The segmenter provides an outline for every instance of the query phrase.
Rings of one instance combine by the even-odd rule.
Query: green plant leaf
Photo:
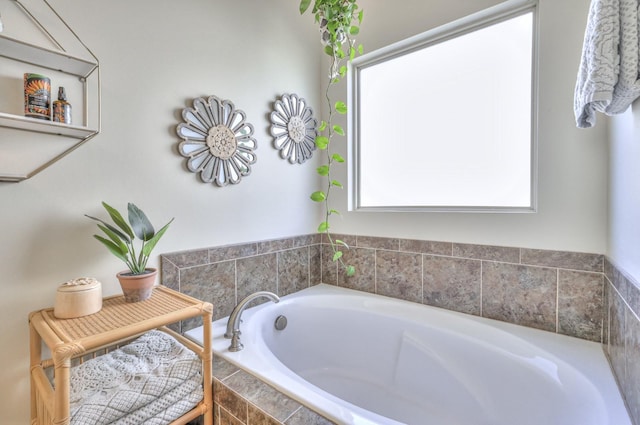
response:
[[[317,173],[322,176],[326,176],[328,175],[330,171],[330,167],[327,165],[323,165],[317,168]]]
[[[355,26],[351,26],[349,29],[350,36],[351,35],[358,35],[359,33],[359,27]]]
[[[338,125],[334,125],[333,128],[334,132],[339,135],[344,136],[345,133],[342,127]]]
[[[346,267],[346,274],[349,278],[350,277],[354,276],[356,271],[354,266],[350,265]]]
[[[358,52],[361,56],[363,54],[364,50],[364,48],[362,44],[361,43],[358,47]]]
[[[332,46],[331,45],[327,45],[324,50],[326,54],[333,57],[334,55],[334,50]]]
[[[336,238],[335,243],[343,246],[347,248],[348,250],[349,248],[348,244],[346,244],[343,240],[337,239]]]
[[[343,66],[341,66],[339,70],[339,74],[341,77],[345,77],[347,73],[347,68],[344,64]]]
[[[338,260],[343,257],[343,252],[339,250],[335,252],[333,256],[333,260],[334,262]]]
[[[151,253],[160,239],[164,234],[168,228],[171,223],[174,219],[173,218],[164,226],[150,239],[143,245],[142,254],[147,258]]]
[[[328,231],[329,227],[329,226],[328,222],[322,222],[318,227],[318,233],[325,233]]]
[[[325,130],[327,126],[327,122],[323,120],[322,119],[320,126],[318,127],[318,131],[321,132]]]
[[[109,205],[105,202],[102,202],[102,204],[109,214],[114,223],[128,235],[130,239],[134,239],[134,233],[129,225],[124,219],[120,213],[114,208]]]
[[[300,14],[304,14],[310,5],[311,0],[301,0],[299,7],[300,13]]]
[[[128,261],[127,250],[123,253],[118,246],[110,240],[107,239],[98,235],[94,235],[94,238],[101,242],[102,244],[106,246],[109,251],[118,258],[127,263]]]
[[[313,201],[318,202],[322,202],[326,200],[326,194],[322,191],[317,191],[313,193],[312,193],[310,197]]]
[[[324,136],[317,136],[315,140],[316,147],[321,150],[326,150],[329,144],[329,140],[328,137]]]
[[[332,159],[337,162],[340,163],[344,163],[345,161],[345,159],[340,155],[336,153],[335,152],[332,156]]]
[[[331,185],[336,187],[343,188],[343,187],[342,183],[336,180],[332,180],[331,183]]]
[[[118,247],[121,252],[126,254],[128,252],[127,243],[125,243],[121,237],[116,233],[102,224],[98,224],[98,226]]]
[[[363,10],[360,10],[359,14],[358,15],[358,20],[359,24],[361,24],[363,19]]]
[[[335,109],[339,114],[343,114],[343,115],[347,113],[347,106],[344,102],[340,101],[337,101],[335,105]]]
[[[128,203],[128,218],[131,225],[133,231],[138,238],[143,241],[149,241],[155,235],[155,230],[145,213],[141,210],[133,203]]]
[[[330,209],[329,212],[330,215],[336,214],[337,215],[341,215],[341,214],[338,210],[332,209]]]
[[[121,239],[127,243],[131,243],[131,238],[127,235],[123,233],[112,225],[98,218],[90,216],[85,214],[85,216],[100,223],[101,223],[107,228],[115,234]]]
[[[353,61],[355,59],[356,53],[356,49],[353,47],[351,47],[350,50],[350,61]]]

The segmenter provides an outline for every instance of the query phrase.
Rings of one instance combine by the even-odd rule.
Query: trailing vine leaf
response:
[[[320,191],[315,191],[317,192],[312,193],[311,198],[313,201],[318,202],[324,202],[326,199],[326,195],[324,192]]]
[[[329,217],[335,214],[340,215],[340,212],[329,207],[330,194],[332,187],[343,188],[343,184],[331,177],[333,163],[344,163],[345,159],[337,153],[331,153],[331,144],[335,136],[344,137],[345,131],[341,126],[333,123],[334,112],[341,115],[347,114],[347,106],[345,102],[338,101],[331,105],[329,94],[330,86],[339,82],[347,75],[348,69],[341,61],[346,60],[353,60],[357,54],[363,54],[363,48],[361,44],[356,47],[354,36],[359,35],[363,17],[363,11],[357,4],[357,0],[314,0],[312,11],[315,17],[315,22],[320,25],[321,41],[324,46],[324,52],[331,57],[331,62],[325,94],[328,106],[329,116],[327,120],[323,120],[318,128],[320,134],[315,140],[316,148],[326,151],[326,164],[317,168],[317,173],[321,176],[326,178],[326,191],[315,191],[310,198],[316,202],[323,202],[325,207],[325,219],[318,227],[318,232],[325,235],[333,253],[333,261],[339,262],[347,276],[353,276],[356,272],[355,267],[344,262],[343,253],[339,246],[349,248],[344,242],[338,239],[334,240],[330,232]],[[301,0],[299,7],[300,13],[304,14],[309,8],[312,0]]]
[[[326,176],[328,175],[330,171],[330,167],[327,165],[323,165],[317,168],[317,173],[321,176]]]

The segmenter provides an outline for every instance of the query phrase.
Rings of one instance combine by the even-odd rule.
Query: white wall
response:
[[[78,276],[93,276],[105,283],[105,295],[119,292],[113,275],[123,267],[90,237],[96,228],[83,214],[100,214],[101,199],[120,207],[132,200],[149,213],[154,224],[177,218],[159,245],[158,253],[314,232],[321,213],[307,198],[315,188],[317,160],[298,167],[281,160],[271,146],[266,115],[275,96],[288,91],[298,92],[314,105],[321,105],[320,81],[326,73],[320,65],[317,38],[311,15],[299,17],[297,0],[244,0],[138,1],[52,0],[54,6],[101,60],[103,99],[103,133],[60,162],[31,179],[17,184],[0,184],[1,255],[0,260],[2,300],[0,318],[4,327],[0,339],[1,381],[7,383],[0,392],[0,423],[21,424],[28,422],[28,312],[52,304],[58,284]],[[347,214],[346,193],[338,193],[336,206],[345,216],[334,221],[334,230],[350,233],[603,253],[606,245],[607,154],[605,124],[588,131],[575,129],[572,113],[572,98],[588,4],[582,0],[541,0],[540,137],[539,152],[540,170],[539,211],[535,214]],[[246,112],[259,140],[258,158],[251,175],[236,187],[219,188],[199,182],[194,175],[184,170],[184,159],[176,153],[175,126],[181,121],[180,112],[194,97],[214,94],[231,100]],[[366,12],[361,37],[367,51],[415,34],[489,4],[496,0],[411,0],[395,1],[359,0]],[[9,5],[10,0],[0,0],[0,14]]]
[[[160,225],[175,216],[175,221],[159,244],[156,253],[312,233],[321,214],[308,196],[316,188],[315,159],[301,166],[282,160],[270,142],[268,112],[277,96],[292,91],[319,105],[320,47],[311,15],[300,16],[296,2],[280,0],[240,1],[234,0],[142,1],[54,0],[52,4],[101,61],[103,132],[76,151],[29,180],[18,183],[0,183],[0,244],[1,296],[0,377],[0,424],[27,424],[29,415],[28,346],[27,313],[53,304],[57,285],[78,276],[94,276],[103,282],[105,294],[119,293],[115,273],[125,268],[91,237],[98,228],[82,214],[103,215],[100,200],[122,208],[131,200],[148,213],[153,223]],[[240,185],[221,188],[203,182],[184,168],[184,159],[176,151],[179,140],[175,133],[182,109],[191,105],[192,98],[211,95],[231,100],[246,113],[256,132],[258,161]],[[0,10],[7,35],[25,31],[25,25],[15,26],[9,19],[13,1],[0,0]],[[0,131],[0,139],[8,136]]]
[[[636,102],[626,112],[611,119],[610,160],[609,230],[608,255],[617,266],[629,274],[636,282],[640,281],[640,227],[638,223],[640,216],[640,104]]]
[[[606,142],[606,123],[603,119],[596,128],[585,131],[576,128],[572,110],[574,89],[589,4],[581,0],[540,0],[539,135],[539,198],[538,213],[531,214],[406,213],[402,214],[370,212],[347,213],[347,193],[342,191],[336,199],[336,209],[343,211],[343,219],[336,219],[333,223],[334,230],[361,234],[563,250],[599,253],[604,253],[606,244],[607,149]],[[401,3],[360,0],[366,14],[359,39],[368,51],[422,32],[445,22],[499,2],[495,0],[471,1],[423,0],[406,0]],[[482,106],[483,100],[470,98],[466,101]],[[345,96],[346,84],[333,94]],[[346,166],[340,178],[346,182]],[[460,124],[464,126],[464,117],[460,117]]]

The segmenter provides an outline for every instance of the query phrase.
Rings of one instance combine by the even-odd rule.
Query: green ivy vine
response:
[[[359,32],[363,17],[363,12],[358,6],[355,0],[315,0],[311,13],[315,14],[315,22],[320,26],[321,38],[325,53],[331,57],[331,62],[325,94],[329,112],[327,121],[322,121],[318,129],[319,134],[315,141],[316,147],[326,153],[326,162],[317,169],[317,173],[326,179],[326,189],[317,191],[311,194],[311,198],[314,202],[323,203],[325,208],[324,220],[318,227],[318,232],[325,235],[332,249],[334,262],[338,262],[345,271],[347,276],[353,276],[355,272],[355,267],[344,262],[342,248],[349,248],[345,242],[339,239],[334,239],[330,231],[330,218],[334,215],[340,215],[340,212],[330,207],[329,200],[332,189],[337,188],[343,188],[342,183],[332,177],[332,166],[336,163],[340,164],[346,161],[339,153],[332,153],[331,144],[336,136],[345,137],[345,131],[341,126],[334,123],[335,115],[344,115],[348,112],[346,102],[340,101],[332,103],[329,94],[331,85],[338,83],[347,75],[347,67],[344,61],[350,61],[363,52],[363,48],[361,44],[356,47],[355,37]],[[300,0],[300,13],[303,14],[310,8],[311,0]]]

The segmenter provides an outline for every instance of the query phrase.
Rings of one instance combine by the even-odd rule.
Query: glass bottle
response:
[[[53,121],[67,124],[71,124],[71,105],[66,99],[66,93],[64,87],[59,87],[58,94],[58,100],[53,102]]]

